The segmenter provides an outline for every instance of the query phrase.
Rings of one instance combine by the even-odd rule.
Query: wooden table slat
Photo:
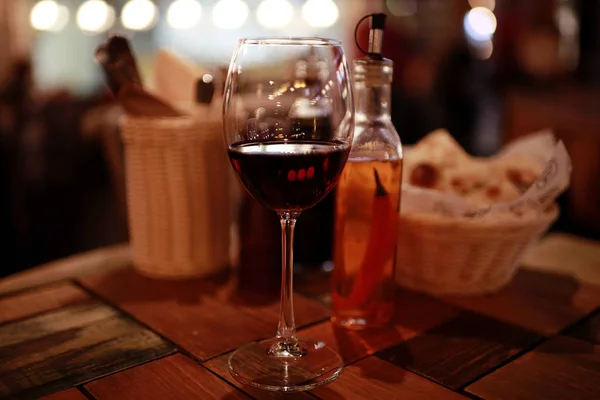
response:
[[[378,356],[394,364],[408,369],[431,379],[453,389],[458,389],[502,363],[518,352],[538,342],[540,337],[523,329],[480,315],[465,311],[454,318],[425,332],[414,338],[378,353]]]
[[[67,307],[36,316],[32,318],[7,324],[0,327],[0,349],[23,342],[32,341],[52,334],[85,327],[99,322],[103,320],[118,318],[119,314],[118,311],[112,308],[95,301]]]
[[[394,318],[391,325],[381,329],[357,330],[349,330],[335,325],[327,321],[299,331],[299,337],[316,341],[323,341],[338,350],[346,363],[350,363],[389,347],[405,341],[454,317],[459,313],[460,309],[424,294],[420,294],[407,290],[399,290],[396,298]]]
[[[18,319],[66,306],[72,304],[85,301],[90,299],[89,295],[84,291],[72,284],[68,283],[63,283],[30,290],[10,296],[0,298],[0,323]]]
[[[382,399],[391,400],[421,400],[438,399],[453,400],[466,399],[466,397],[454,392],[415,374],[376,357],[371,356],[345,368],[341,376],[330,385],[314,390],[313,394],[322,399],[327,400],[353,399],[360,400]]]
[[[467,297],[445,297],[443,300],[506,322],[514,324],[545,336],[554,335],[587,315],[600,305],[600,287],[578,282],[575,278],[567,275],[529,270],[521,270],[510,284],[498,293],[485,296]]]
[[[274,336],[278,320],[278,302],[269,297],[267,302],[257,294],[250,295],[233,291],[228,284],[211,280],[195,280],[180,282],[158,281],[142,277],[130,269],[83,278],[81,283],[90,290],[95,292],[198,358],[204,360],[224,353],[252,341]],[[322,320],[326,314],[325,308],[315,302],[296,296],[299,324]]]
[[[467,391],[483,398],[492,400],[501,399],[525,400],[529,399],[562,400],[568,399],[587,400],[596,400],[600,398],[600,346],[565,336],[556,336],[540,346],[534,351],[528,353],[469,386]]]
[[[0,366],[0,398],[9,397],[25,398],[36,397],[67,389],[81,383],[125,368],[152,360],[173,352],[172,345],[130,319],[124,317],[114,310],[99,302],[95,302],[82,305],[72,306],[23,321],[18,321],[0,327],[0,352],[2,359]]]
[[[541,272],[562,274],[572,276],[580,282],[600,286],[600,247],[599,242],[586,239],[573,235],[561,233],[550,233],[537,245],[531,248],[524,257],[522,264],[529,269]]]
[[[43,397],[41,400],[87,400],[87,397],[78,390],[74,388],[55,393],[51,395]]]
[[[250,341],[271,337],[276,329],[279,304],[278,293],[241,285],[226,274],[202,280],[172,282],[144,278],[132,270],[127,245],[104,249],[63,260],[0,281],[0,398],[67,400],[125,398],[237,399],[250,397],[261,399],[324,399],[369,398],[412,399],[482,397],[488,399],[576,399],[600,399],[600,264],[598,243],[552,234],[527,254],[525,262],[529,269],[522,269],[508,286],[495,295],[438,298],[399,289],[394,322],[387,328],[354,332],[334,326],[327,320],[330,300],[328,273],[302,273],[298,279],[295,301],[299,338],[324,341],[340,351],[347,365],[338,381],[309,393],[279,394],[240,386],[228,373],[227,361],[231,351]],[[82,288],[64,279],[79,279]],[[173,343],[185,351],[176,355]],[[83,392],[73,387],[85,384]]]
[[[595,314],[595,315],[586,321],[582,325],[575,327],[570,333],[569,331],[569,336],[595,344],[600,345],[600,309]]]
[[[204,400],[216,399],[223,400],[244,399],[248,397],[184,355],[177,354],[136,367],[121,372],[85,385],[85,389],[98,400],[110,400],[115,399],[130,400],[148,399],[191,400],[195,399]]]
[[[255,291],[251,292],[247,290],[243,291],[238,291],[233,280],[231,284],[226,286],[217,291],[215,298],[220,302],[236,308],[236,309],[253,317],[263,321],[276,327],[279,318],[280,306],[280,297],[279,293]],[[329,315],[329,309],[317,301],[307,298],[295,292],[294,297],[295,322],[298,328],[310,324],[327,319]]]
[[[131,264],[131,258],[129,245],[125,243],[93,250],[54,261],[11,275],[0,280],[0,294],[5,294],[69,279],[73,279],[84,276],[91,273],[96,273],[115,269],[119,269]]]

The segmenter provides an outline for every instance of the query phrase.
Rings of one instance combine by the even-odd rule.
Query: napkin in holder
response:
[[[125,115],[121,121],[122,135],[125,147],[127,193],[132,256],[135,268],[144,275],[166,279],[179,279],[206,276],[230,267],[230,231],[232,223],[230,204],[230,167],[223,146],[221,113],[207,112],[219,106],[213,101],[198,104],[191,101],[185,107],[186,113],[174,117],[140,116]],[[161,98],[181,106],[181,101],[172,102],[167,92]],[[159,84],[153,89],[157,94],[162,95]]]

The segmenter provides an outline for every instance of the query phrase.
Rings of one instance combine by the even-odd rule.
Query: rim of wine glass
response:
[[[243,38],[239,40],[239,45],[268,45],[277,46],[292,45],[315,46],[341,46],[341,41],[337,39],[333,39],[317,37],[250,37],[248,38]]]

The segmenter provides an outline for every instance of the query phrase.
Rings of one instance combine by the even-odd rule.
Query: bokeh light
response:
[[[558,28],[561,34],[569,36],[572,36],[577,34],[579,30],[579,24],[576,13],[571,7],[561,6],[556,9],[554,17]]]
[[[68,22],[69,14],[67,7],[60,5],[54,0],[42,0],[34,5],[30,13],[30,23],[33,28],[40,31],[45,31],[54,32],[62,30]]]
[[[339,15],[339,11],[336,3],[331,0],[307,0],[302,9],[302,14],[307,23],[312,27],[324,28],[332,26],[338,19]]]
[[[121,21],[124,27],[131,30],[142,31],[151,29],[156,23],[158,16],[158,11],[156,6],[151,0],[131,0],[126,3],[121,12]]]
[[[115,10],[103,0],[89,0],[80,5],[76,15],[76,20],[77,24],[82,31],[93,33],[99,33],[104,32],[111,28],[114,23],[115,17]]]
[[[492,38],[497,26],[497,21],[493,12],[484,7],[477,7],[472,9],[465,15],[464,22],[464,27],[465,33],[470,41],[486,41]]]
[[[220,0],[213,6],[212,15],[213,23],[218,27],[222,29],[237,29],[244,25],[248,17],[249,9],[245,2],[241,0]]]
[[[184,30],[185,29],[189,29],[195,26],[200,21],[202,9],[201,4],[196,0],[175,0],[169,7],[167,11],[167,22],[172,28]]]
[[[262,26],[268,28],[281,28],[287,26],[292,20],[294,12],[294,7],[286,0],[263,0],[259,5],[256,12],[257,21]]]

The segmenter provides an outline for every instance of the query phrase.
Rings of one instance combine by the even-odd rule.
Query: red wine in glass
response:
[[[240,142],[232,144],[227,151],[233,167],[248,191],[257,201],[274,210],[299,211],[305,210],[313,206],[323,199],[336,184],[347,159],[350,148],[347,144],[338,141],[290,140],[276,140],[260,142]]]
[[[281,298],[276,337],[249,343],[239,348],[229,356],[228,368],[232,376],[242,384],[261,389],[286,392],[309,390],[328,383],[337,378],[343,369],[343,360],[333,347],[322,341],[301,340],[296,333],[293,299],[293,249],[296,220],[306,210],[316,205],[330,194],[339,178],[348,156],[352,141],[354,113],[351,79],[341,43],[335,40],[319,38],[247,38],[241,40],[232,57],[225,87],[223,114],[223,129],[226,148],[233,167],[248,194],[278,215],[281,228]],[[304,253],[313,252],[314,248],[327,246],[324,240]]]

